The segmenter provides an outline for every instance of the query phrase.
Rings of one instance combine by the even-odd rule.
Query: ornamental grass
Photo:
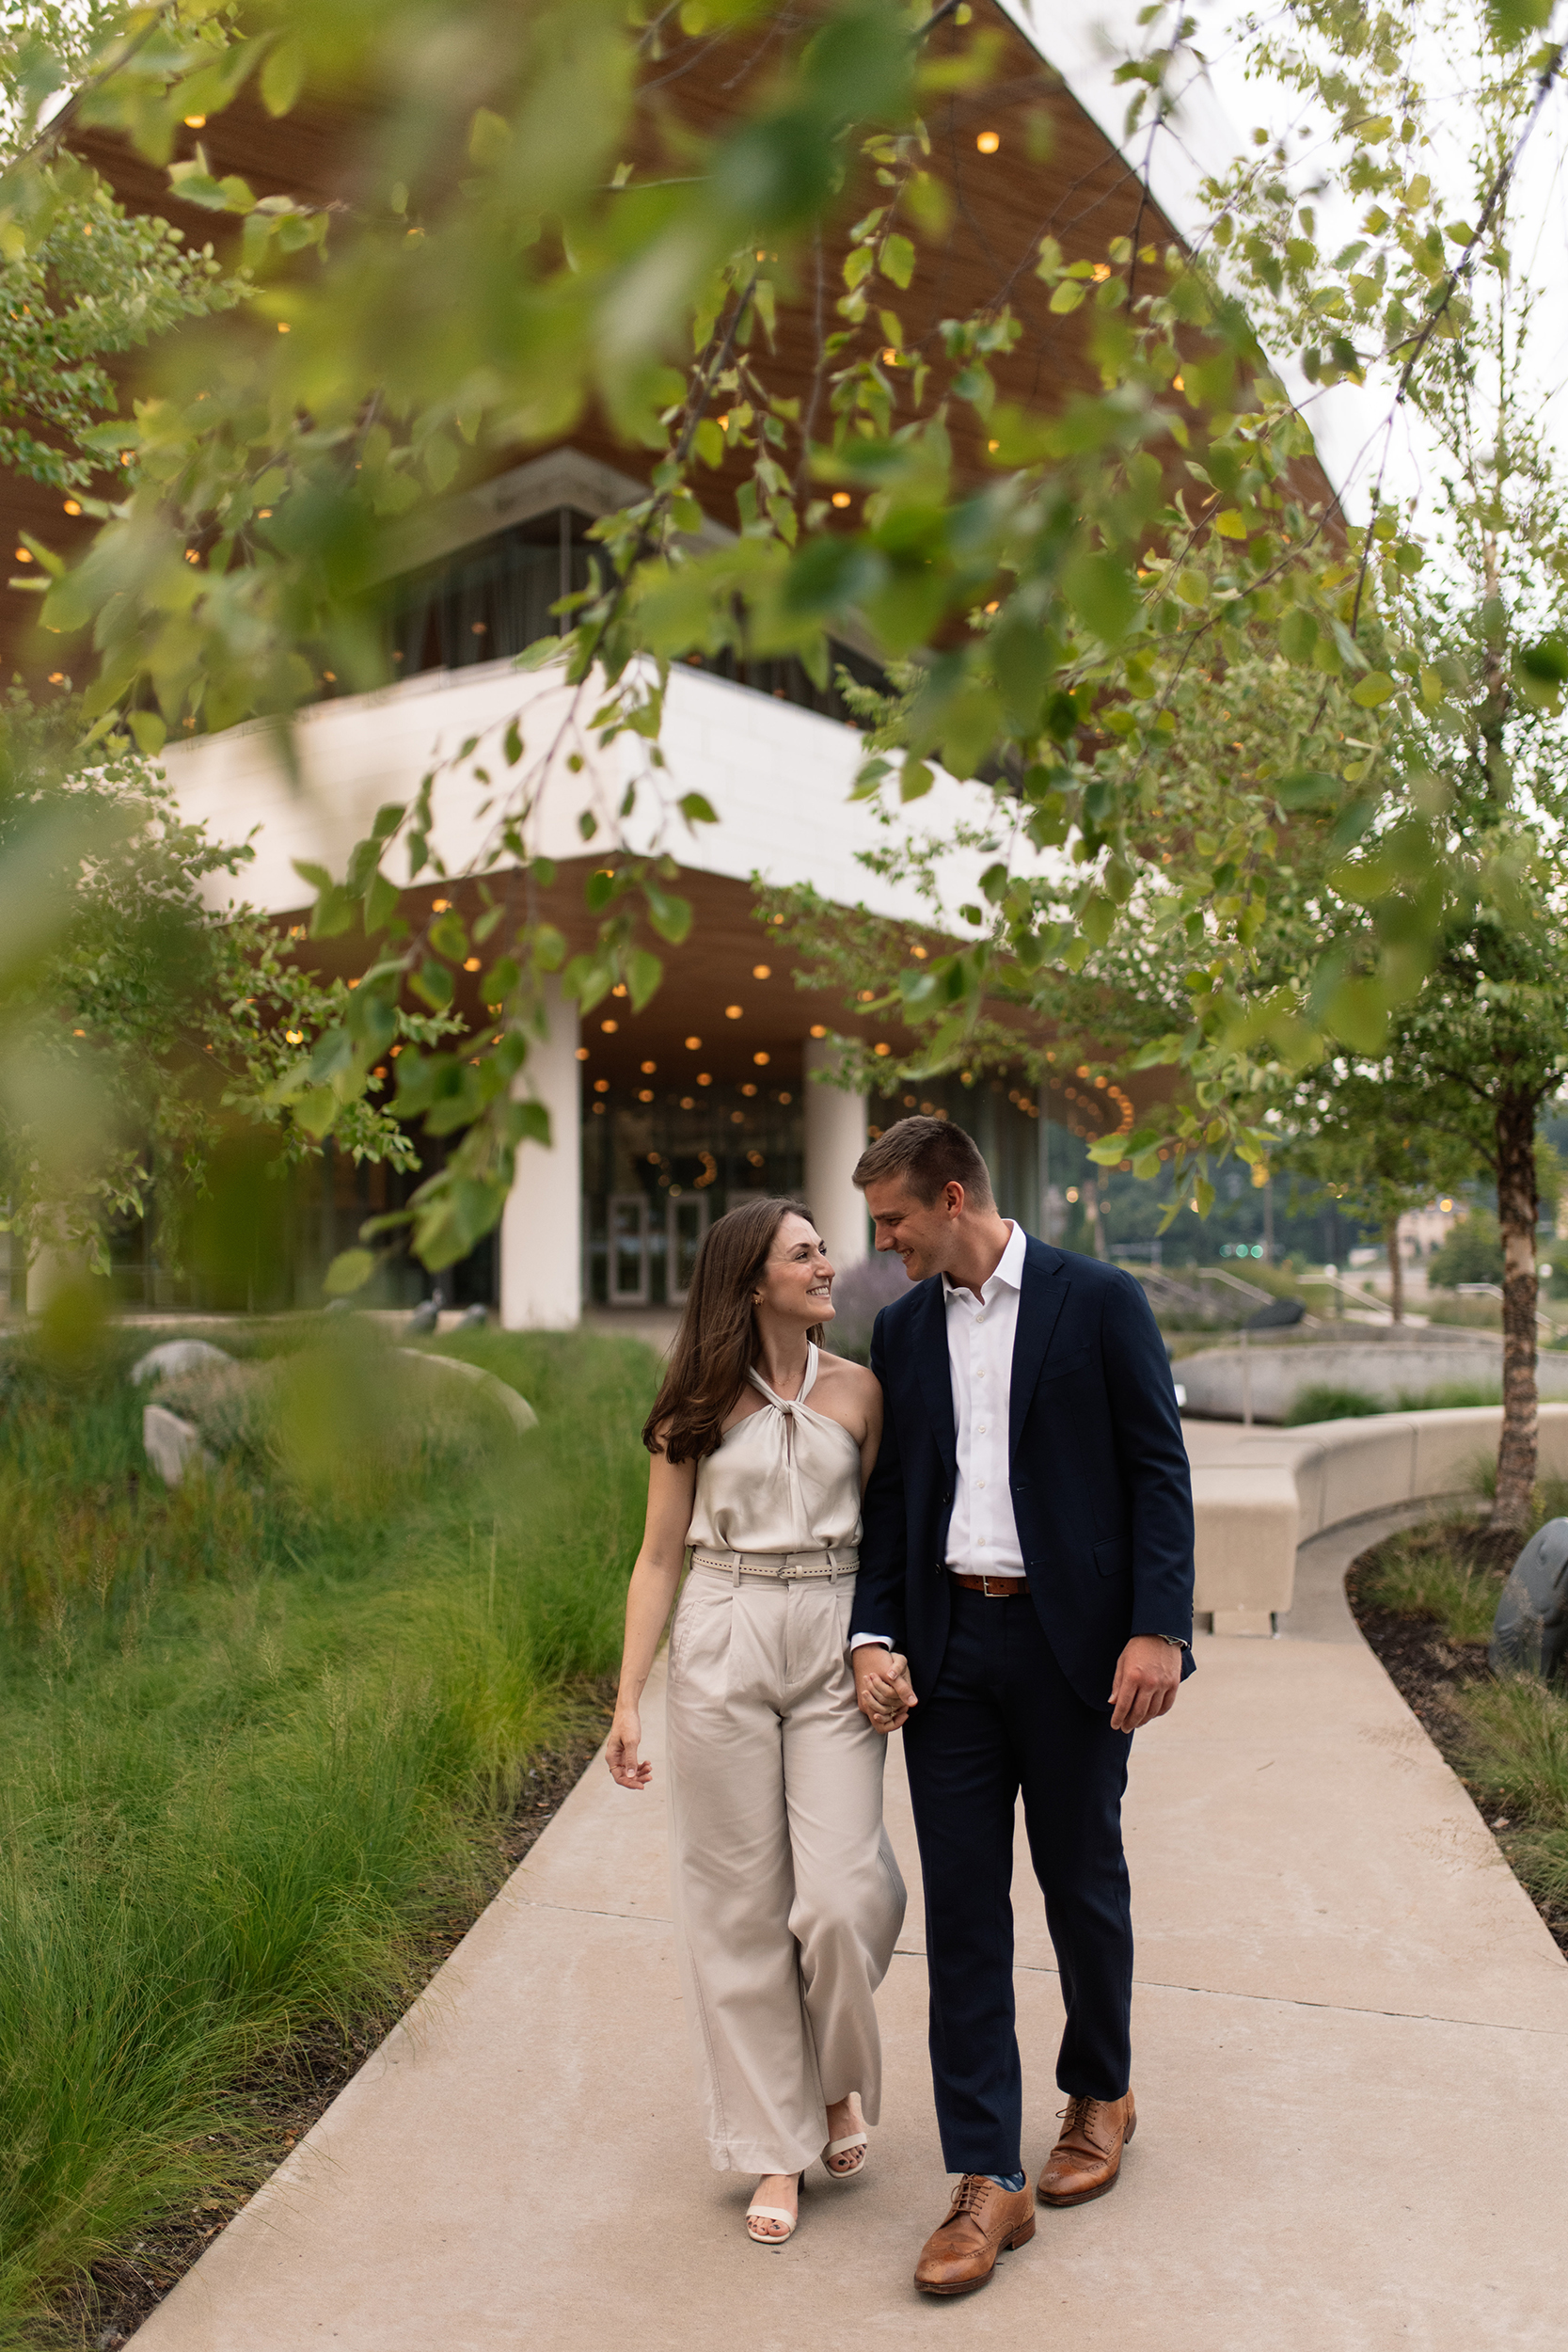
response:
[[[388,2011],[402,1989],[411,1944],[441,1907],[483,1899],[483,1835],[514,1804],[531,1752],[561,1733],[579,1685],[611,1669],[646,1484],[639,1434],[656,1367],[638,1343],[587,1335],[475,1335],[460,1351],[529,1396],[541,1426],[522,1437],[455,1378],[392,1363],[389,1348],[335,1339],[330,1354],[277,1327],[235,1338],[262,1372],[263,1400],[221,1464],[167,1493],[142,1456],[140,1392],[124,1376],[135,1348],[118,1341],[85,1368],[51,1365],[16,1342],[4,1351],[0,1415],[0,2342],[27,2342],[52,2294],[165,2214],[235,2185],[233,2129],[219,2130],[224,2091],[296,2036]]]

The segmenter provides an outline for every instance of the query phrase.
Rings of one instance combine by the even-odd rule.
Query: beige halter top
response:
[[[808,1342],[806,1373],[798,1399],[788,1402],[775,1395],[753,1367],[748,1376],[766,1401],[765,1407],[731,1425],[716,1450],[699,1462],[688,1544],[747,1552],[778,1553],[857,1545],[860,1535],[860,1447],[844,1425],[806,1406],[818,1369],[818,1349]]]

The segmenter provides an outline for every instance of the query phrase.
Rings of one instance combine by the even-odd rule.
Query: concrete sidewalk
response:
[[[708,2172],[698,2137],[668,1922],[661,1796],[619,1792],[597,1764],[415,2010],[135,2339],[139,2352],[294,2352],[319,2343],[348,2352],[796,2352],[803,2342],[894,2342],[914,2327],[963,2344],[1060,2343],[1089,2352],[1369,2352],[1393,2344],[1452,2352],[1562,2344],[1568,2218],[1568,1970],[1474,1810],[1354,1629],[1339,1588],[1345,1565],[1381,1528],[1363,1524],[1303,1549],[1294,1612],[1275,1642],[1200,1640],[1199,1671],[1172,1717],[1137,1740],[1127,1817],[1140,1954],[1134,2020],[1140,2129],[1115,2195],[1073,2213],[1040,2212],[1037,2233],[975,2297],[932,2304],[909,2284],[916,2249],[945,2206],[926,2062],[918,1871],[896,1740],[889,1759],[889,1825],[911,1890],[910,1923],[881,1998],[889,2082],[866,2174],[845,2187],[812,2169],[797,2237],[777,2253],[752,2248],[740,2229],[752,2181]],[[1037,2169],[1053,2137],[1057,1985],[1038,1900],[1020,1845],[1017,1987],[1026,2070],[1026,2162]],[[652,1690],[645,1717],[659,1778],[662,1705]]]

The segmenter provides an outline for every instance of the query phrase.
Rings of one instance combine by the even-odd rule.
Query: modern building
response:
[[[835,691],[815,689],[793,660],[745,666],[688,664],[673,681],[662,747],[676,788],[705,793],[721,821],[669,836],[696,920],[643,1013],[613,999],[584,1016],[559,997],[529,1077],[552,1115],[552,1147],[525,1146],[500,1232],[446,1279],[447,1295],[493,1303],[507,1325],[571,1325],[587,1304],[631,1309],[681,1299],[695,1246],[712,1215],[751,1189],[804,1190],[841,1268],[864,1256],[869,1234],[848,1175],[868,1133],[916,1106],[961,1117],[992,1160],[1004,1210],[1091,1248],[1098,1234],[1086,1140],[1132,1123],[1129,1098],[1064,1068],[1037,1090],[1018,1072],[959,1073],[894,1098],[847,1092],[822,1080],[846,1035],[889,1058],[905,1041],[836,994],[800,989],[790,958],[758,917],[757,883],[808,883],[831,901],[865,907],[904,926],[911,958],[931,952],[923,901],[860,862],[882,838],[874,814],[847,799],[861,744]],[[387,585],[388,683],[370,694],[341,695],[329,678],[297,725],[301,785],[283,776],[267,728],[244,725],[174,747],[166,763],[184,812],[225,839],[256,838],[242,894],[293,930],[306,920],[296,858],[340,866],[380,803],[409,799],[425,769],[520,713],[525,730],[547,726],[553,675],[517,673],[511,657],[551,628],[550,605],[585,579],[587,527],[646,491],[645,464],[592,417],[562,445],[526,451],[411,519]],[[992,284],[996,253],[1020,254],[1049,230],[1071,258],[1099,259],[1118,232],[1162,243],[1175,232],[1126,158],[1009,13],[977,0],[1002,42],[1000,71],[986,89],[945,100],[932,162],[956,198],[951,237],[922,262],[900,306],[911,343]],[[306,105],[275,123],[248,98],[201,132],[214,171],[242,169],[258,191],[331,198],[343,125]],[[1025,270],[1009,290],[1024,338],[994,369],[1004,397],[1050,406],[1098,382],[1078,318],[1052,311],[1045,288]],[[578,946],[590,936],[581,886],[595,866],[573,822],[584,787],[613,806],[627,776],[623,744],[570,782],[555,777],[537,848],[560,865],[544,911]],[[410,1182],[327,1154],[297,1241],[299,1296],[314,1297],[321,1269],[367,1215],[406,1195]],[[694,123],[713,124],[735,101],[735,44],[708,42],[674,90]],[[104,134],[83,142],[130,203],[182,219],[161,177]],[[479,839],[474,790],[455,775],[441,796],[438,848],[454,874]],[[70,552],[83,527],[67,523],[54,492],[11,482],[9,519]],[[705,539],[731,533],[743,459],[707,477]],[[815,347],[800,317],[780,316],[779,350],[808,388]],[[920,813],[936,833],[960,805],[958,787],[941,785]],[[971,421],[957,453],[977,482],[985,457]],[[876,675],[866,646],[842,646],[839,659],[863,680]],[[466,903],[476,885],[429,883],[422,897]],[[12,615],[12,659],[33,664],[19,612]],[[203,212],[182,225],[206,238],[214,217]],[[478,1000],[464,1008],[476,1033],[487,1017]]]

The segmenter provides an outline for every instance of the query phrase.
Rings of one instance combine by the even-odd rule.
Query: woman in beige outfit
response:
[[[869,1371],[818,1350],[832,1310],[826,1248],[797,1203],[764,1198],[730,1211],[705,1235],[667,1375],[643,1433],[652,1456],[646,1532],[631,1579],[619,1698],[607,1755],[614,1779],[629,1790],[648,1787],[638,1706],[690,1546],[690,1568],[671,1633],[667,1708],[672,1868],[677,1948],[714,2168],[761,2175],[746,2228],[758,2244],[780,2245],[796,2227],[798,2181],[816,2155],[841,2180],[864,2167],[866,2124],[879,2118],[880,2052],[873,2001],[902,1922],[906,1893],[880,1820],[884,1741],[858,1709],[847,1647],[860,1533],[860,1499],[880,1442],[881,1391]]]

